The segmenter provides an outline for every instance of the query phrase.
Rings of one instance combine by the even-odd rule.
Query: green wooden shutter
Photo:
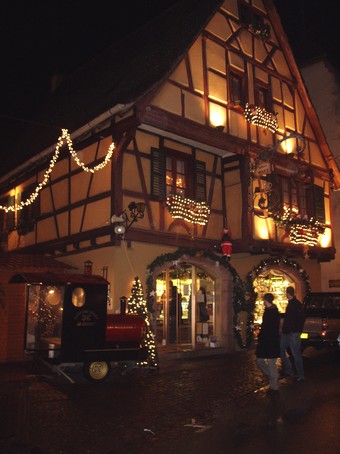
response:
[[[325,221],[325,216],[324,195],[324,190],[321,186],[314,185],[313,187],[314,203],[314,215],[317,221],[324,223]]]
[[[206,201],[206,167],[205,162],[199,161],[195,161],[195,200],[200,201]]]
[[[153,148],[151,148],[151,196],[156,199],[162,200],[166,200],[166,155],[164,150]]]

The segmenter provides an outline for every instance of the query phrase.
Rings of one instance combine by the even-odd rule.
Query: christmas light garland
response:
[[[166,202],[167,207],[173,218],[182,219],[193,224],[206,225],[208,222],[210,214],[210,209],[205,202],[197,202],[191,199],[185,198],[178,194],[174,195],[168,195]]]
[[[266,111],[266,109],[254,105],[250,105],[247,103],[244,110],[244,114],[246,121],[257,126],[267,129],[273,133],[278,129],[278,121],[275,114]]]
[[[290,208],[284,207],[282,216],[278,215],[273,216],[274,222],[280,227],[289,229],[289,235],[290,241],[294,244],[301,244],[305,246],[315,246],[318,244],[318,240],[319,234],[323,234],[325,230],[325,226],[316,219],[312,217],[309,220],[307,217],[303,218],[299,217],[298,211]]]
[[[280,269],[283,266],[291,268],[297,271],[301,277],[304,282],[305,286],[305,292],[307,293],[311,292],[310,280],[309,276],[303,268],[296,262],[286,257],[280,257],[271,257],[263,260],[257,265],[253,267],[251,271],[247,275],[246,280],[248,285],[252,285],[253,282],[256,278],[270,267],[276,267]]]
[[[87,167],[83,162],[81,162],[73,148],[72,140],[69,133],[67,129],[62,129],[62,135],[58,139],[55,151],[48,168],[45,173],[42,181],[29,196],[26,200],[20,202],[20,204],[16,204],[8,206],[4,206],[0,205],[0,210],[4,210],[6,213],[10,211],[15,212],[21,210],[26,206],[31,205],[35,201],[39,194],[41,190],[48,182],[50,174],[51,174],[56,162],[59,158],[60,150],[64,143],[64,138],[68,146],[69,151],[71,155],[79,167],[81,167],[85,172],[89,172],[93,173],[104,168],[108,163],[113,155],[113,151],[115,147],[114,143],[111,144],[105,157],[104,161],[97,165],[92,168]]]
[[[132,289],[130,298],[128,300],[128,312],[134,314],[141,316],[145,321],[147,326],[146,335],[142,342],[142,348],[146,349],[147,353],[147,357],[144,361],[138,362],[137,366],[141,367],[158,368],[158,357],[155,342],[155,338],[150,321],[149,313],[147,307],[146,302],[143,296],[143,290],[141,282],[139,278],[135,277]]]

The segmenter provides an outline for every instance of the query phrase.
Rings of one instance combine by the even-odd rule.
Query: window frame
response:
[[[183,197],[193,199],[200,201],[206,201],[207,190],[206,189],[206,165],[204,161],[199,161],[195,159],[194,155],[190,155],[167,148],[163,147],[158,149],[151,146],[151,199],[163,201],[167,199],[166,182],[166,158],[171,157],[174,163],[179,160],[185,162],[185,168],[186,188],[182,195]]]
[[[229,104],[232,106],[240,106],[244,105],[245,101],[245,77],[244,73],[241,73],[234,70],[229,70],[228,78],[229,90]],[[233,89],[234,88],[233,79],[237,80],[239,83],[239,94],[238,99],[236,99],[235,92]]]
[[[258,107],[264,108],[267,112],[273,113],[273,103],[272,94],[269,85],[262,83],[258,81],[255,81],[254,86],[254,93],[255,105]],[[264,93],[264,102],[261,102],[260,97],[260,92]]]

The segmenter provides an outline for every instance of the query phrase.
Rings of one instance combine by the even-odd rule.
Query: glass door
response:
[[[172,266],[157,276],[156,281],[156,338],[158,344],[167,345],[194,345],[198,342],[203,344],[209,341],[214,334],[215,318],[215,298],[214,281],[201,269],[187,263],[179,263]],[[203,300],[201,295],[202,289],[205,294]],[[205,317],[201,316],[205,311]]]

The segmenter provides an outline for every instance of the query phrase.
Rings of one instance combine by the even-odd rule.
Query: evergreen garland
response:
[[[309,293],[311,291],[310,280],[309,276],[301,266],[296,262],[285,257],[280,257],[271,257],[263,260],[257,265],[247,274],[246,281],[248,285],[252,284],[255,278],[259,275],[269,266],[284,266],[292,268],[296,270],[300,275],[305,284],[306,293]]]

